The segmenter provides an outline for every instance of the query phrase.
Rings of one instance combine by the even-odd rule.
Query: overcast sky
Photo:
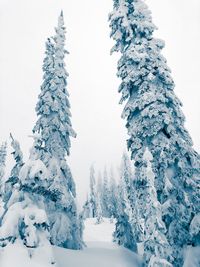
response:
[[[108,14],[112,9],[112,0],[86,0],[82,1],[66,0],[0,0],[0,123],[1,127],[0,136],[0,141],[8,140],[9,131],[19,140],[25,155],[27,158],[29,149],[33,142],[29,136],[36,120],[35,108],[42,81],[42,64],[46,38],[54,34],[54,30],[60,10],[63,9],[67,31],[66,47],[70,52],[66,59],[67,70],[70,74],[68,88],[70,95],[73,126],[79,136],[72,142],[71,156],[68,160],[76,182],[78,194],[81,199],[86,195],[90,164],[94,163],[96,170],[103,169],[105,165],[117,169],[120,163],[121,156],[126,146],[126,135],[125,122],[120,118],[122,106],[118,105],[120,97],[117,92],[120,81],[116,77],[116,71],[118,55],[110,56],[110,49],[113,43],[109,38],[110,29],[107,20]],[[200,87],[199,83],[200,71],[200,0],[146,0],[152,12],[154,23],[160,28],[154,35],[166,41],[166,47],[163,52],[166,57],[176,84],[175,92],[184,104],[183,109],[187,119],[186,126],[189,130],[194,142],[195,149],[200,151]],[[12,165],[11,157],[8,157],[8,166]]]

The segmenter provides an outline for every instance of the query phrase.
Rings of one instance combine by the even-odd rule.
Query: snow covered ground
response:
[[[99,225],[95,224],[96,219],[89,219],[85,221],[84,240],[87,246],[88,247],[81,251],[66,250],[61,248],[56,247],[54,248],[55,256],[58,266],[59,267],[94,267],[136,267],[140,266],[139,262],[139,258],[135,254],[128,250],[124,248],[118,246],[112,243],[112,234],[114,230],[114,224],[109,222],[109,219],[104,219],[103,223]]]
[[[27,250],[20,242],[17,242],[4,248],[0,249],[0,267],[72,267],[140,267],[140,260],[138,256],[132,252],[122,247],[118,246],[112,242],[112,234],[114,230],[114,223],[110,223],[109,219],[104,219],[103,223],[97,225],[95,219],[87,219],[85,223],[84,238],[87,247],[80,251],[70,250],[57,247],[53,247],[54,256],[57,263],[52,265],[53,259],[49,259],[51,254],[48,247],[44,246],[36,250],[30,259],[29,254],[33,252],[31,249]],[[185,263],[183,267],[200,267],[200,248],[195,248],[189,247],[187,250]],[[47,263],[47,258],[50,261]]]
[[[35,251],[31,259],[28,254],[32,252],[30,248],[28,252],[22,243],[18,242],[11,244],[4,248],[0,249],[0,267],[48,267],[52,266],[57,267],[123,267],[140,267],[139,258],[135,254],[124,248],[118,246],[112,243],[112,234],[114,230],[114,223],[110,223],[109,219],[104,219],[103,223],[99,225],[95,224],[96,220],[94,219],[89,219],[85,221],[84,240],[87,246],[87,247],[80,251],[70,250],[57,247],[53,247],[56,264],[52,265],[53,258],[47,263],[47,259],[49,255],[49,248],[45,246],[39,249],[33,250]]]

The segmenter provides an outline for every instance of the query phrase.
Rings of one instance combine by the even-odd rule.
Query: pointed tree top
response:
[[[63,10],[61,10],[60,16],[63,17]]]

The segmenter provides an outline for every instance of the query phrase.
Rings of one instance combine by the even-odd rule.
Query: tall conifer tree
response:
[[[56,33],[54,37],[47,40],[46,45],[46,54],[43,65],[43,69],[44,75],[38,102],[36,108],[38,119],[33,130],[34,133],[39,133],[41,136],[43,150],[40,156],[41,159],[45,164],[50,174],[49,181],[49,189],[52,191],[59,191],[61,195],[61,199],[49,200],[45,203],[47,214],[50,224],[51,242],[56,245],[67,248],[76,249],[80,249],[82,245],[79,222],[75,200],[76,195],[75,184],[70,170],[65,157],[70,154],[70,137],[76,137],[76,134],[72,128],[71,121],[70,104],[68,99],[69,95],[67,88],[67,80],[68,74],[65,68],[65,63],[64,59],[67,52],[64,47],[65,45],[65,30],[63,12],[61,12],[58,21],[58,25],[55,29]]]
[[[153,156],[152,167],[155,174],[155,181],[158,198],[161,204],[169,203],[168,207],[173,205],[173,213],[167,208],[164,217],[168,240],[173,248],[174,267],[182,266],[183,262],[183,254],[184,246],[190,242],[189,226],[194,214],[198,213],[200,209],[200,194],[199,190],[200,172],[200,162],[199,155],[194,151],[191,138],[184,126],[185,118],[181,110],[181,103],[174,93],[174,84],[169,67],[167,66],[166,59],[162,56],[161,52],[164,47],[164,42],[153,37],[153,33],[156,28],[152,21],[151,13],[148,9],[147,5],[141,0],[114,0],[114,9],[110,16],[111,37],[115,40],[115,44],[111,51],[121,52],[122,55],[118,63],[118,76],[123,80],[118,90],[122,95],[120,103],[126,102],[122,116],[127,120],[126,126],[129,134],[128,147],[135,162],[136,172],[140,172],[144,151],[148,147]],[[168,180],[173,186],[172,192],[166,192],[166,183]]]

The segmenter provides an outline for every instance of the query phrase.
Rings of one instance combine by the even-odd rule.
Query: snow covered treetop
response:
[[[115,46],[113,47],[112,51],[118,51],[123,52],[127,46],[131,44],[133,37],[139,43],[141,38],[145,38],[150,39],[154,30],[157,28],[152,22],[151,12],[148,9],[147,5],[143,1],[139,0],[115,0],[114,3],[114,10],[109,16],[109,20],[111,21],[110,26],[112,29],[111,36],[116,42]]]
[[[34,133],[40,133],[42,138],[44,141],[46,151],[58,159],[63,159],[66,153],[69,155],[71,143],[70,141],[70,137],[76,137],[76,134],[72,127],[71,120],[70,104],[68,99],[69,95],[67,88],[67,80],[68,74],[65,68],[65,63],[64,59],[67,52],[64,47],[65,45],[65,32],[66,32],[64,24],[63,12],[62,11],[58,19],[58,25],[55,29],[56,33],[54,37],[47,39],[46,46],[45,58],[43,62],[43,82],[41,88],[41,92],[39,96],[39,100],[36,106],[36,111],[39,118],[33,130]]]

